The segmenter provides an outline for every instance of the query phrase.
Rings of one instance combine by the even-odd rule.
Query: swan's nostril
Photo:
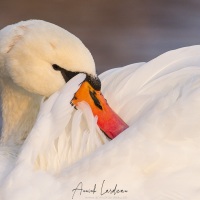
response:
[[[94,103],[101,111],[103,109],[101,104],[97,97],[96,96],[96,92],[95,91],[91,92],[93,91],[89,91],[89,93],[91,97],[94,102]]]

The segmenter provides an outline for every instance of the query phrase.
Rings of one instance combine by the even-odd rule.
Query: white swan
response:
[[[78,124],[82,124],[83,119],[91,131],[99,134],[103,137],[89,108],[86,104],[80,104],[80,110],[74,111],[72,107],[64,105],[64,99],[69,103],[75,92],[85,77],[81,74],[73,78],[63,89],[56,93],[43,103],[39,115],[29,136],[23,146],[15,164],[12,163],[13,169],[5,169],[7,175],[1,182],[0,195],[1,199],[83,199],[88,198],[93,199],[100,198],[143,199],[164,199],[200,199],[200,183],[199,174],[200,162],[198,158],[200,151],[199,145],[200,139],[199,133],[200,127],[199,121],[200,117],[199,111],[200,105],[199,91],[200,81],[200,46],[194,46],[169,52],[147,63],[136,64],[106,72],[100,76],[105,96],[120,116],[131,126],[117,137],[103,146],[93,153],[73,165],[66,167],[66,149],[65,144],[67,137],[65,133],[49,130],[50,135],[46,135],[46,127],[43,122],[52,122],[52,115],[56,124],[61,121],[58,127],[62,129],[65,125],[69,132],[74,130],[69,127],[75,127],[74,122],[79,119]],[[44,52],[37,49],[37,58],[33,57],[31,53],[36,47],[34,42],[32,50],[24,41],[21,49],[16,49],[17,56],[24,52],[20,60],[25,61],[25,56],[30,56],[33,62],[37,63],[36,59],[42,57]],[[14,65],[31,67],[32,63],[20,63],[12,55],[6,60],[0,58],[1,66],[9,66]],[[13,131],[3,141],[6,145],[4,153],[13,148],[8,146],[13,140]],[[38,165],[43,166],[41,161],[45,162],[44,167],[46,171],[37,170]],[[15,75],[18,84],[22,84],[19,79],[18,68]],[[53,89],[57,90],[65,83],[61,82]],[[2,70],[2,77],[8,77],[6,72]],[[65,40],[58,44],[62,49]],[[30,37],[33,37],[34,32],[29,31]],[[56,110],[60,111],[61,115],[56,115]],[[13,161],[9,158],[8,167]],[[89,192],[80,191],[81,187]],[[29,86],[21,85],[29,90]],[[72,189],[79,187],[78,191]],[[27,29],[22,26],[22,31]],[[42,42],[39,46],[43,49]],[[53,91],[44,96],[49,96]],[[1,158],[6,160],[6,155]],[[85,51],[85,47],[79,51]],[[33,124],[28,127],[29,131]],[[82,57],[90,55],[87,53]],[[83,71],[84,67],[78,70]],[[55,171],[59,173],[54,175]],[[45,32],[46,27],[43,26]]]

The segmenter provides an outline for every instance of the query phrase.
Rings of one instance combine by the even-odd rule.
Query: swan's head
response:
[[[95,65],[92,55],[80,40],[72,34],[60,27],[44,21],[38,20],[30,20],[11,25],[6,27],[0,31],[0,67],[1,76],[6,76],[11,78],[14,83],[33,93],[36,93],[43,96],[49,96],[63,86],[67,80],[77,72],[83,72],[94,77],[96,76]]]
[[[108,123],[104,123],[110,119],[109,125],[114,132],[107,134],[110,138],[114,137],[128,126],[119,118],[114,118],[114,113],[108,106],[106,101],[100,93],[101,83],[96,74],[94,61],[90,52],[79,39],[67,31],[53,24],[39,20],[30,20],[11,25],[6,27],[0,31],[0,77],[10,79],[13,83],[32,93],[47,97],[62,87],[67,81],[80,72],[85,73],[87,78],[80,90],[76,95],[72,102],[75,106],[78,102],[78,99],[87,101],[90,105],[94,114],[99,116],[98,123],[105,133],[108,128]],[[86,95],[85,89],[89,90]]]

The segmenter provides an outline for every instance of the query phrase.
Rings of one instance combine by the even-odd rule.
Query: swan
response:
[[[29,67],[24,72],[21,67],[37,66],[54,58],[49,49],[44,48],[42,38],[51,39],[53,49],[55,40],[58,40],[60,49],[65,48],[78,59],[68,61],[64,55],[59,54],[53,55],[59,58],[57,65],[62,66],[66,63],[74,69],[73,62],[77,62],[81,68],[74,70],[95,75],[94,64],[90,54],[74,36],[64,37],[56,25],[48,29],[45,22],[37,21],[19,22],[19,31],[14,25],[14,30],[10,35],[6,32],[1,32],[0,38],[5,37],[0,42],[1,52],[11,53],[7,59],[1,55],[1,78],[10,81],[9,73],[13,75],[16,85],[11,87],[4,81],[3,88],[21,87],[26,89],[26,93],[20,90],[20,94],[14,103],[18,103],[15,109],[22,110],[25,105],[28,110],[26,119],[29,125],[25,127],[20,127],[20,121],[8,130],[9,124],[3,126],[1,150],[1,170],[4,174],[1,178],[0,199],[39,199],[109,199],[140,199],[144,200],[171,199],[200,199],[199,169],[200,165],[198,158],[200,152],[199,145],[200,116],[199,112],[200,104],[199,98],[200,74],[200,46],[186,47],[168,52],[146,63],[138,63],[110,70],[99,76],[102,84],[102,92],[115,111],[130,126],[111,141],[101,132],[97,124],[97,118],[93,116],[91,108],[84,102],[79,103],[76,111],[70,104],[72,99],[87,75],[79,74],[71,79],[65,84],[60,73],[54,76],[51,72],[55,71],[48,72],[47,85],[43,85],[44,81],[41,77],[38,84],[36,79],[33,85],[25,85],[20,77],[23,72],[26,83],[33,78]],[[75,151],[78,156],[78,160],[67,162],[69,158],[68,154],[74,147],[81,146],[81,140],[75,140],[80,137],[79,130],[87,128],[82,141],[88,141],[89,147],[91,141],[96,141],[95,148],[82,155]],[[2,102],[3,122],[9,122],[6,113],[4,98],[12,93],[2,94]],[[18,42],[23,36],[24,31],[27,31],[27,39],[20,43],[13,53],[14,43]],[[42,94],[38,97],[29,93],[33,90]],[[54,34],[58,30],[58,39],[49,35],[49,31]],[[30,30],[28,24],[36,25],[38,29]],[[36,34],[40,27],[44,35],[40,37]],[[66,131],[57,131],[52,128],[56,123],[58,130],[68,130]],[[66,145],[68,141],[73,141],[70,148]],[[40,74],[40,69],[34,68],[35,72]],[[87,133],[94,133],[95,139],[87,139],[94,136]],[[28,39],[33,39],[33,35],[35,39],[30,44]],[[22,33],[17,37],[12,37],[17,33]],[[13,72],[12,66],[18,66]],[[4,65],[10,71],[5,71]],[[66,47],[65,42],[71,46]],[[15,122],[15,116],[11,116]],[[71,133],[70,137],[66,132]],[[51,64],[55,64],[53,59]],[[91,63],[91,68],[87,69]]]

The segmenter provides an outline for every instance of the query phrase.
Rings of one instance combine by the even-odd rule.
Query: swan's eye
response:
[[[53,64],[52,66],[54,70],[58,71],[62,68],[57,65],[58,64]]]
[[[53,69],[57,71],[60,71],[65,81],[66,82],[67,82],[72,78],[78,74],[78,72],[75,72],[69,71],[63,68],[56,64],[52,64]]]

